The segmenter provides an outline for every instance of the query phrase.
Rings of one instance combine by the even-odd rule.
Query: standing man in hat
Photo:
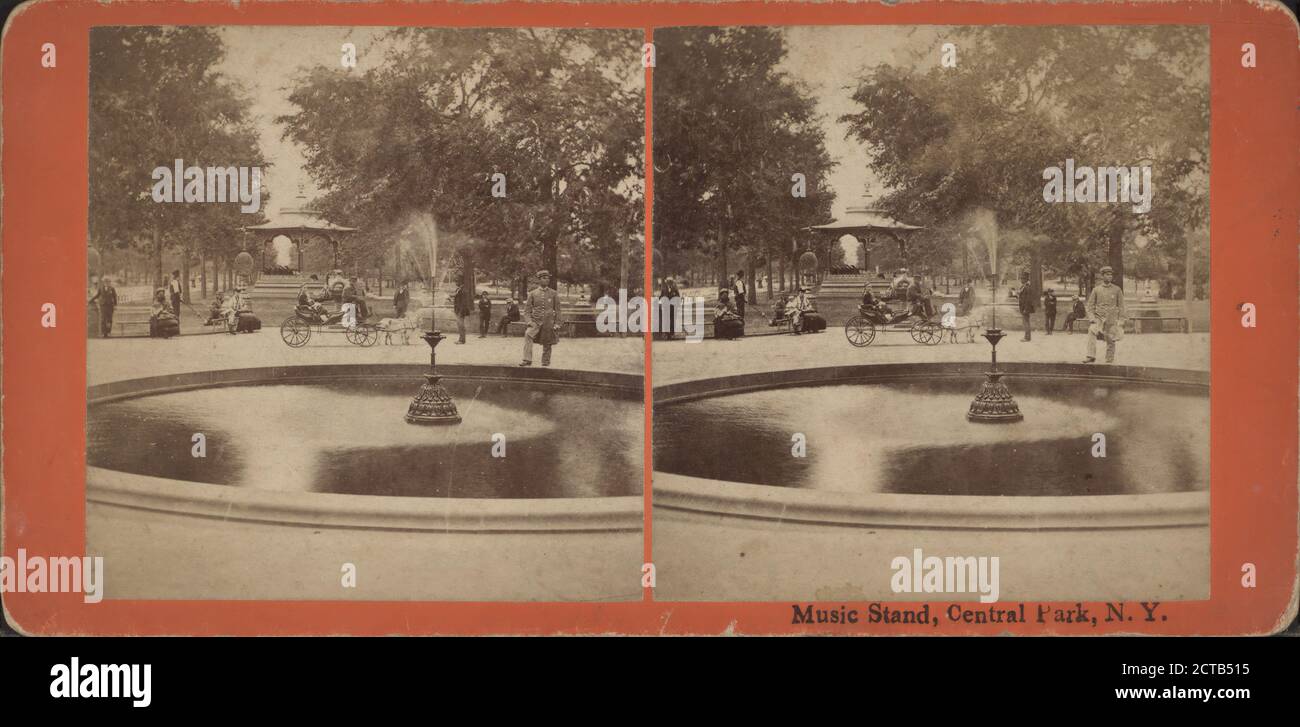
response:
[[[396,318],[404,318],[406,313],[409,301],[409,285],[407,281],[403,280],[398,290],[394,295],[393,301]]]
[[[487,290],[481,292],[477,305],[479,318],[479,338],[486,338],[489,332],[492,305]]]
[[[177,319],[179,325],[179,317],[180,307],[182,300],[182,285],[179,278],[180,270],[173,270],[171,274],[171,278],[168,282],[168,289],[170,300],[171,308]]]
[[[1052,288],[1047,288],[1043,295],[1043,302],[1044,306],[1046,335],[1052,335],[1055,323],[1057,312],[1057,299]]]
[[[466,285],[462,274],[461,282],[452,296],[453,308],[457,323],[458,337],[457,344],[466,344],[466,319],[473,313],[473,303],[470,292]]]
[[[529,292],[524,308],[524,319],[527,324],[523,353],[523,359],[519,365],[524,367],[532,365],[532,348],[535,341],[542,345],[542,366],[549,366],[552,347],[558,340],[557,332],[559,327],[559,310],[560,306],[558,292],[550,287],[550,272],[544,269],[537,272],[538,286]]]
[[[1022,316],[1024,335],[1022,341],[1031,341],[1031,316],[1036,310],[1036,303],[1032,294],[1032,286],[1030,282],[1030,272],[1023,269],[1020,274],[1021,287],[1016,292],[1019,310]]]
[[[1092,322],[1089,328],[1087,339],[1087,355],[1083,363],[1094,363],[1096,359],[1096,341],[1103,338],[1106,342],[1106,363],[1113,363],[1116,352],[1116,342],[1121,335],[1126,314],[1122,288],[1113,284],[1113,270],[1109,265],[1101,268],[1102,283],[1093,289],[1086,300],[1085,309],[1087,316]]]
[[[100,329],[101,336],[106,338],[111,336],[115,309],[118,301],[116,290],[113,285],[111,278],[104,276],[100,280],[97,292],[90,300],[91,304],[98,302]]]
[[[734,302],[737,314],[744,320],[745,315],[745,308],[747,301],[747,291],[745,279],[745,271],[742,269],[737,271],[732,288],[734,295]]]

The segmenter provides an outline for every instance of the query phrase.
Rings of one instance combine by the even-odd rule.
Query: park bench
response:
[[[1165,332],[1164,321],[1178,321],[1178,332],[1187,333],[1190,331],[1188,320],[1185,316],[1144,316],[1137,318],[1126,318],[1124,327],[1125,333]],[[1076,331],[1080,330],[1079,326],[1082,325],[1082,332],[1086,333],[1089,323],[1089,319],[1076,319],[1071,323],[1071,328]],[[1153,331],[1147,325],[1137,325],[1148,321],[1157,323],[1158,328]]]
[[[1143,316],[1141,317],[1128,319],[1128,322],[1133,324],[1133,328],[1132,332],[1137,333],[1151,332],[1165,332],[1165,321],[1175,321],[1179,324],[1177,332],[1186,333],[1190,332],[1188,319],[1183,316]],[[1154,331],[1150,327],[1145,324],[1148,322],[1155,322]]]
[[[142,336],[147,337],[150,332],[150,324],[149,320],[114,320],[113,325],[113,335],[120,337],[135,337]]]

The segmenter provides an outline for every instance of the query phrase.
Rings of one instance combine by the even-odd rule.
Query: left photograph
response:
[[[641,599],[644,461],[643,338],[597,329],[597,301],[622,289],[640,296],[644,269],[644,78],[641,30],[143,26],[93,28],[90,35],[89,208],[87,291],[86,553],[104,558],[104,597],[114,599],[533,601],[619,601]]]

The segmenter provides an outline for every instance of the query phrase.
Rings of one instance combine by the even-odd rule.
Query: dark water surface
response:
[[[657,471],[745,483],[864,493],[1045,496],[1162,493],[1207,490],[1209,485],[1209,404],[1208,391],[1161,385],[1017,378],[1005,378],[1025,417],[1015,424],[971,423],[964,416],[979,387],[980,379],[936,379],[918,383],[848,384],[752,392],[655,407],[654,462]],[[1094,432],[1106,434],[1106,457],[1092,456]],[[806,436],[806,458],[792,456],[794,433]]]
[[[420,427],[402,419],[421,381],[380,380],[323,384],[233,386],[156,395],[92,406],[88,413],[87,462],[97,467],[195,482],[287,491],[424,497],[509,498],[595,497],[641,494],[642,488],[643,419],[640,401],[618,398],[607,392],[515,382],[443,381],[458,403],[462,424]],[[194,432],[206,435],[206,458],[192,457]],[[492,457],[493,434],[505,435],[505,457]]]

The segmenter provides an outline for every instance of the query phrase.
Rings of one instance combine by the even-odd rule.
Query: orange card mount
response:
[[[1294,16],[1275,2],[542,3],[84,2],[41,0],[14,12],[3,35],[3,588],[6,619],[23,633],[45,635],[498,634],[1189,635],[1273,633],[1295,618],[1297,586],[1297,275],[1300,36]],[[670,311],[680,331],[601,329],[602,300],[643,300],[649,290],[697,303]],[[1061,317],[1048,337],[1040,329],[1049,287]]]

